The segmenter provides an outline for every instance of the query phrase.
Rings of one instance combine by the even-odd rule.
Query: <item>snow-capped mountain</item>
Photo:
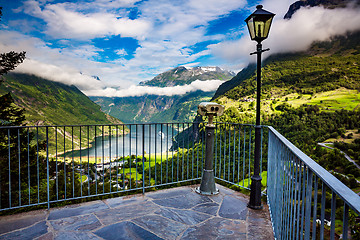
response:
[[[190,84],[192,82],[198,80],[204,81],[209,80],[229,80],[236,74],[230,71],[224,70],[218,67],[188,67],[180,66],[173,69],[160,74],[153,78],[152,80],[141,82],[140,85],[152,86],[165,87]]]

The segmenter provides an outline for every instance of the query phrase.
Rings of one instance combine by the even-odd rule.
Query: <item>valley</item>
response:
[[[169,96],[163,95],[150,95],[127,97],[90,97],[93,101],[101,106],[102,111],[127,123],[160,122],[158,123],[175,122],[191,122],[195,119],[198,103],[205,101],[209,101],[213,96],[216,89],[209,91],[196,90],[178,96],[174,91]],[[140,86],[167,88],[175,86],[185,86],[197,81],[204,81],[217,80],[226,81],[233,77],[234,73],[215,67],[200,67],[188,68],[181,66],[160,74],[148,81],[141,82]]]
[[[186,238],[196,228],[208,231],[208,216],[219,217],[221,209],[229,213],[232,225],[240,220],[252,220],[252,209],[263,209],[261,201],[266,199],[272,222],[275,239],[291,234],[304,239],[321,237],[325,233],[335,239],[351,235],[354,240],[360,237],[358,197],[360,190],[360,0],[302,0],[293,2],[275,1],[267,6],[257,5],[254,13],[246,17],[255,2],[230,1],[226,4],[211,0],[204,5],[195,1],[160,2],[154,1],[121,1],[121,7],[113,1],[30,1],[13,1],[0,6],[0,46],[4,52],[0,54],[0,164],[0,213],[5,214],[97,200],[107,211],[130,202],[138,205],[135,211],[151,211],[150,221],[117,211],[110,221],[113,228],[126,223],[125,232],[134,228],[152,231],[149,226],[170,211],[173,216],[178,206],[207,198],[207,204],[186,207],[184,218],[204,215],[206,223],[191,225],[176,217],[162,227],[169,235],[156,237],[165,239],[172,238],[174,229],[180,233],[179,238]],[[238,196],[217,201],[217,196],[184,195],[181,188],[175,198],[166,195],[175,205],[162,205],[158,193],[149,193],[151,200],[144,204],[131,198],[105,199],[184,185],[205,184],[209,172],[216,183],[240,192],[251,193],[249,204],[239,207]],[[45,220],[23,229],[9,231],[13,235],[41,225],[47,230],[75,234],[64,225],[56,231],[58,219],[47,210]],[[209,106],[206,118],[197,113],[198,104],[209,101],[224,105],[224,114],[215,115],[222,106]],[[85,224],[93,218],[96,223],[92,233],[103,230],[106,219],[97,212],[91,212]],[[249,40],[245,23],[239,20],[246,19],[251,39],[258,41],[257,52],[253,52],[256,43]],[[200,186],[198,194],[215,195],[218,189],[203,193]],[[203,211],[205,206],[220,209],[212,213]],[[34,238],[58,237],[62,235],[43,235]],[[205,125],[214,116],[214,125]],[[271,33],[261,49],[271,25]],[[260,81],[262,90],[257,93],[257,85]],[[173,228],[175,221],[184,226]],[[256,109],[257,100],[261,108]]]

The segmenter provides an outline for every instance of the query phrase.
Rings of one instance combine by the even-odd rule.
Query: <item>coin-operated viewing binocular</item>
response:
[[[224,106],[213,102],[201,102],[198,107],[198,113],[203,116],[208,116],[208,123],[205,127],[206,146],[205,149],[205,160],[203,173],[201,181],[200,187],[196,188],[196,192],[203,195],[214,195],[219,193],[219,190],[216,188],[213,168],[214,148],[214,139],[215,135],[214,133],[215,129],[215,125],[213,125],[213,116],[219,116],[223,115],[224,111]]]
[[[214,116],[219,116],[223,115],[225,106],[212,102],[203,102],[198,105],[198,113],[203,116],[207,116],[209,117],[209,121],[208,124],[211,125],[212,125]]]

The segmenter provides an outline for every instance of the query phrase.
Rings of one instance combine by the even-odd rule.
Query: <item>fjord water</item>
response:
[[[92,147],[88,149],[83,149],[81,152],[81,156],[86,157],[93,157],[109,159],[119,158],[124,156],[135,155],[142,155],[143,151],[151,154],[164,152],[171,148],[173,139],[181,128],[181,127],[171,124],[155,124],[143,125],[134,124],[126,126],[130,129],[129,134],[118,136],[99,136],[92,143]]]

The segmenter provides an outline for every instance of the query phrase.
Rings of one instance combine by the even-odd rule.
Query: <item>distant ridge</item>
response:
[[[207,80],[228,80],[236,75],[231,71],[224,70],[216,66],[212,67],[190,67],[180,66],[160,74],[148,81],[140,82],[140,85],[145,86],[149,86],[166,87],[182,85],[190,84],[192,82],[196,80],[206,81]]]

